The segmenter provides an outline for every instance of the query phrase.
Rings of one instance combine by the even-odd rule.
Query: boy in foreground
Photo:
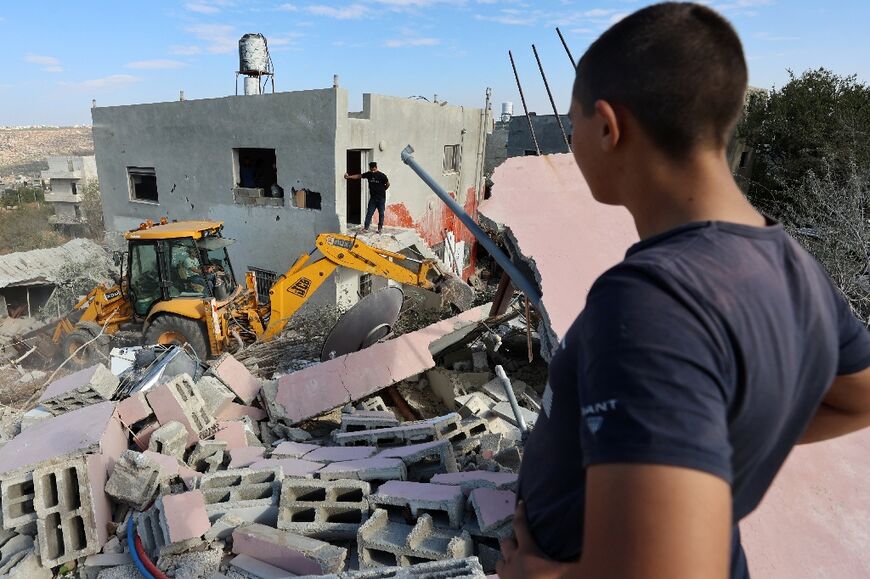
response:
[[[578,64],[571,111],[574,155],[597,201],[626,207],[633,216],[641,239],[619,264],[601,276],[590,290],[584,311],[571,327],[552,361],[542,412],[526,445],[519,483],[519,504],[514,522],[516,540],[504,541],[498,573],[502,579],[543,577],[689,579],[748,578],[737,523],[758,506],[793,445],[836,437],[870,425],[870,336],[818,263],[778,226],[750,206],[731,176],[725,150],[743,105],[748,75],[740,41],[729,23],[711,9],[691,3],[665,3],[642,9],[614,25],[591,46]]]

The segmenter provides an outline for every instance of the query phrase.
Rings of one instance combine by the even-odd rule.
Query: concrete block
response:
[[[408,472],[408,479],[415,481],[428,481],[434,474],[448,472],[457,472],[458,468],[452,447],[448,441],[443,440],[433,442],[386,449],[377,454],[376,458],[399,458],[404,462]]]
[[[403,461],[397,458],[370,458],[361,460],[332,463],[324,467],[318,472],[318,476],[324,480],[349,479],[383,482],[389,480],[407,480],[407,469]]]
[[[147,450],[142,452],[144,456],[149,458],[160,466],[160,474],[159,481],[162,485],[176,477],[181,479],[189,490],[193,489],[201,476],[201,473],[189,468],[186,464],[173,457]]]
[[[218,420],[223,421],[236,420],[245,416],[249,417],[252,421],[261,421],[267,419],[267,413],[263,410],[254,406],[242,405],[235,402],[230,402],[227,406],[220,410],[216,415]]]
[[[116,409],[117,415],[121,422],[128,427],[153,416],[153,412],[145,397],[145,392],[139,391],[119,402]]]
[[[430,441],[437,438],[437,433],[434,425],[424,421],[407,423],[397,427],[366,430],[352,432],[335,432],[333,438],[337,444],[344,446],[390,446]]]
[[[230,536],[235,528],[242,525],[247,524],[251,522],[234,513],[229,513],[220,517],[213,522],[210,529],[205,533],[204,538],[206,542],[212,542],[218,539],[224,540]]]
[[[484,571],[485,572],[494,573],[498,562],[501,558],[501,552],[499,548],[478,542],[476,545],[476,554],[480,564]]]
[[[39,406],[26,412],[22,417],[20,425],[21,431],[25,430],[40,422],[53,417],[51,413],[42,407]]]
[[[478,470],[471,471],[437,474],[433,476],[430,482],[436,484],[456,485],[462,488],[463,492],[467,495],[473,490],[479,488],[488,488],[502,490],[516,490],[518,478],[518,474],[503,472],[494,472]]]
[[[421,561],[433,560],[459,559],[468,557],[472,554],[473,544],[470,535],[465,531],[460,531],[436,528],[430,515],[424,513],[413,526],[390,521],[386,510],[376,509],[367,522],[360,527],[357,537],[359,551],[360,567],[364,569],[377,567],[408,566]]]
[[[377,412],[390,412],[389,409],[383,400],[381,396],[372,396],[358,402],[357,406],[359,410]]]
[[[187,446],[188,436],[188,431],[181,423],[173,421],[165,423],[153,432],[149,440],[148,450],[183,460]]]
[[[33,473],[34,491],[34,505],[37,515],[37,528],[40,556],[43,566],[54,567],[69,561],[99,552],[107,540],[107,525],[111,519],[111,507],[104,490],[106,482],[106,461],[100,455],[90,455],[35,469]]]
[[[302,478],[313,478],[323,468],[324,464],[322,463],[299,459],[285,458],[269,458],[257,460],[248,466],[251,468],[257,469],[270,468],[274,469],[280,468],[285,477]]]
[[[193,446],[200,438],[207,438],[212,434],[216,423],[214,417],[205,411],[205,402],[199,394],[190,376],[186,374],[181,374],[169,382],[153,388],[147,392],[146,398],[161,425],[174,421],[181,423],[188,430],[187,447]]]
[[[228,468],[237,468],[246,467],[262,459],[265,451],[264,447],[241,447],[229,451],[230,457]]]
[[[0,487],[0,491],[2,510],[2,521],[4,529],[14,529],[36,520],[37,516],[34,506],[34,485],[31,471],[20,475],[4,478]]]
[[[514,472],[518,472],[521,464],[522,456],[520,448],[515,446],[511,446],[501,450],[494,455],[493,459],[501,466]]]
[[[156,496],[160,482],[164,480],[161,465],[148,456],[131,450],[126,450],[117,462],[105,487],[105,492],[116,501],[129,505],[138,510],[143,510]]]
[[[114,415],[115,406],[114,402],[103,402],[45,420],[24,431],[0,448],[0,478],[29,471],[42,463],[61,460],[68,457],[89,452],[99,453],[106,457],[110,469],[122,451],[127,449],[128,441],[120,422]]]
[[[283,475],[281,468],[268,468],[260,469],[238,468],[205,475],[200,479],[199,488],[203,493],[207,511],[211,520],[215,520],[231,510],[247,507],[278,506]]]
[[[192,468],[200,472],[207,472],[210,464],[207,459],[219,453],[220,457],[218,464],[223,461],[223,453],[228,450],[228,446],[225,441],[217,440],[200,440],[195,446],[188,457],[187,464]]]
[[[512,425],[517,426],[517,422],[516,417],[509,402],[499,402],[492,409],[495,414],[501,418],[507,421]],[[520,406],[519,410],[525,421],[526,425],[530,427],[534,425],[538,417],[538,414]]]
[[[358,529],[368,518],[369,504],[365,497],[371,492],[371,487],[367,482],[352,480],[308,480],[285,478],[283,482],[279,508],[278,527],[299,534],[324,539],[347,538],[355,537]]]
[[[308,453],[314,450],[321,448],[319,445],[294,442],[283,442],[274,448],[272,452],[272,457],[301,458]]]
[[[345,432],[354,432],[364,430],[369,430],[395,427],[400,425],[399,421],[392,412],[364,411],[361,411],[349,414],[342,414],[340,431]]]
[[[469,394],[455,397],[456,402],[458,406],[458,412],[462,418],[478,417],[491,410],[497,402],[483,392],[473,392]]]
[[[233,570],[242,576],[252,579],[288,579],[290,576],[287,571],[278,567],[269,564],[247,555],[238,555],[228,562]]]
[[[381,508],[387,511],[393,521],[410,522],[406,518],[408,510],[415,521],[423,514],[431,515],[435,526],[461,528],[465,506],[465,497],[461,488],[457,486],[401,481],[390,481],[381,485],[369,498],[372,509]]]
[[[218,430],[214,435],[214,439],[225,442],[229,450],[249,446],[260,446],[261,444],[250,426],[243,421],[218,422]]]
[[[133,565],[133,559],[129,553],[117,553],[115,554],[103,554],[91,555],[86,558],[82,566],[82,573],[86,579],[95,579],[103,569],[128,565]]]
[[[25,552],[20,559],[16,556],[17,561],[10,559],[9,563],[0,569],[0,574],[11,579],[52,579],[54,575],[51,570],[43,567],[35,547]]]
[[[200,537],[206,533],[210,527],[203,492],[198,490],[177,494],[165,495],[158,500],[156,505],[160,513],[162,519],[161,523],[168,543],[176,543]]]
[[[469,501],[477,518],[478,527],[482,533],[487,533],[511,520],[516,508],[516,494],[508,490],[500,490],[489,488],[477,488],[470,492]]]
[[[484,579],[486,576],[480,562],[474,556],[462,559],[437,561],[421,563],[407,567],[380,567],[373,569],[354,571],[343,574],[341,579]]]
[[[197,389],[205,404],[205,409],[209,415],[217,417],[231,404],[236,397],[235,393],[231,390],[218,378],[211,376],[203,376],[196,384]]]
[[[371,446],[353,446],[349,447],[322,447],[315,449],[304,455],[305,460],[314,461],[324,463],[340,462],[354,460],[360,460],[369,458],[378,452],[378,448]]]
[[[51,383],[46,389],[39,400],[39,404],[52,414],[57,415],[111,399],[119,385],[119,379],[102,364],[97,364],[64,377]]]
[[[497,378],[487,382],[480,386],[480,390],[497,402],[509,402],[507,395],[500,380]],[[529,386],[524,382],[520,380],[511,380],[511,385],[518,400]]]
[[[489,432],[488,425],[484,419],[475,417],[464,419],[459,423],[454,426],[456,427],[441,438],[446,438],[453,445],[455,450],[464,449],[475,449],[480,447],[480,441],[476,438]],[[472,440],[473,442],[462,444]]]
[[[211,364],[210,373],[217,377],[228,387],[233,391],[238,398],[248,405],[255,399],[261,388],[259,380],[242,364],[230,354],[225,354]]]
[[[343,570],[347,550],[319,540],[257,524],[250,524],[236,528],[233,534],[233,553],[244,554],[298,575],[336,573]]]

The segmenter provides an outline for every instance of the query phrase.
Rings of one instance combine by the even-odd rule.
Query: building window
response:
[[[372,290],[372,274],[361,274],[359,277],[359,294],[360,298],[365,297],[371,294]]]
[[[537,156],[538,154],[536,150],[530,150],[526,149],[528,150],[524,150],[524,155],[527,156]]]
[[[73,160],[72,159],[68,159],[67,161],[68,167],[68,172],[72,173],[74,170]]]
[[[259,199],[283,199],[284,192],[277,182],[277,167],[275,149],[247,148],[233,149],[236,202],[252,204],[250,200],[254,200],[254,204],[273,205],[283,205],[283,202],[268,203],[255,201]]]
[[[444,145],[443,167],[443,171],[445,174],[458,172],[461,165],[461,146],[457,144],[457,145]]]
[[[77,195],[77,186],[75,182],[72,182],[70,185],[72,195]]]
[[[158,196],[156,176],[156,170],[152,167],[127,167],[128,178],[129,182],[130,199],[134,201],[154,203],[158,203]]]
[[[254,273],[257,286],[257,295],[259,303],[270,303],[270,298],[269,291],[274,284],[278,276],[277,272],[255,267],[249,267],[249,270]]]

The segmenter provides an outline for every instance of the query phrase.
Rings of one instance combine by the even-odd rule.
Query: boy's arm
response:
[[[798,444],[805,444],[826,440],[847,434],[870,426],[870,367],[858,372],[845,375],[837,376],[804,434]]]

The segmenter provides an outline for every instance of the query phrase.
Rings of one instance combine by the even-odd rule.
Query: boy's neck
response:
[[[660,158],[654,161],[640,164],[630,177],[624,204],[634,218],[640,238],[644,239],[688,223],[700,221],[724,221],[760,227],[765,225],[765,218],[752,207],[735,183],[728,166],[724,151],[705,150],[694,154],[689,160],[679,164]]]

